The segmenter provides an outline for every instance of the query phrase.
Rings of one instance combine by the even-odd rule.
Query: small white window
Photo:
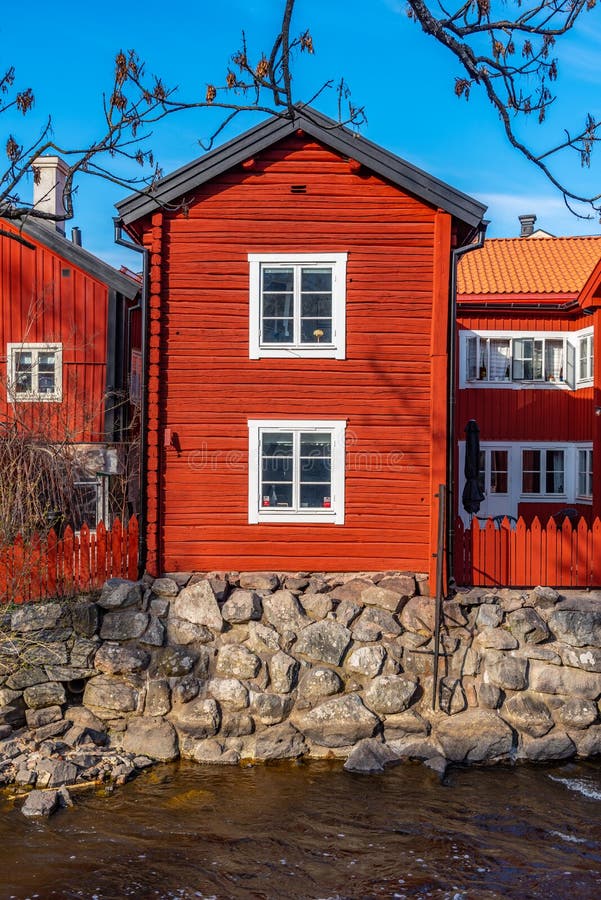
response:
[[[565,451],[561,449],[522,449],[522,494],[551,495],[565,495]]]
[[[8,343],[7,348],[7,387],[8,399],[13,402],[57,402],[62,400],[62,345],[41,343]]]
[[[84,523],[89,527],[91,531],[95,531],[99,522],[103,521],[106,527],[110,525],[108,514],[108,475],[92,475],[82,474],[78,480],[74,482],[71,507],[71,523],[76,533],[80,531]]]
[[[345,421],[283,420],[249,420],[249,522],[324,523],[344,524],[345,453]]]
[[[591,499],[593,491],[592,479],[593,471],[593,453],[592,449],[578,449],[578,456],[577,487],[577,496]]]
[[[581,336],[578,342],[578,378],[579,382],[588,382],[592,381],[593,377],[594,355],[593,357],[593,333]]]
[[[249,254],[250,275],[249,314],[249,354],[251,359],[275,357],[345,358],[346,253],[327,254]]]
[[[512,333],[500,334],[489,332],[476,335],[461,332],[461,387],[476,384],[489,384],[512,387],[542,385],[575,388],[575,345],[567,337],[541,333],[526,335]]]

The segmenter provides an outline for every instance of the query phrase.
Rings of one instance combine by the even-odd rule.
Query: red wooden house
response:
[[[469,516],[460,509],[464,451],[464,428],[468,419],[475,419],[480,427],[482,481],[485,497],[478,516],[522,516],[527,524],[537,515],[544,524],[553,515],[559,524],[566,514],[574,521],[582,514],[590,523],[601,511],[601,354],[599,345],[601,296],[601,237],[554,237],[532,229],[535,216],[522,217],[523,236],[513,239],[488,239],[480,252],[464,256],[458,269],[457,334],[458,381],[456,426],[458,486],[458,508],[467,524]]]
[[[84,518],[92,528],[101,516],[106,520],[110,476],[119,474],[120,464],[117,446],[127,439],[128,409],[124,401],[127,384],[129,311],[139,292],[139,283],[119,272],[64,236],[55,223],[31,219],[20,229],[8,220],[0,220],[0,331],[5,365],[0,392],[0,436],[14,423],[68,447],[79,463],[76,509],[71,511],[72,522],[77,528]],[[61,168],[61,160],[44,158],[44,189],[47,194],[49,170]]]
[[[165,178],[152,195],[130,197],[117,206],[123,227],[149,254],[148,356],[144,371],[147,382],[147,568],[152,572],[193,569],[359,570],[404,569],[433,573],[436,545],[438,484],[446,481],[449,300],[454,251],[474,238],[485,210],[481,204],[308,108],[291,120],[273,118]]]

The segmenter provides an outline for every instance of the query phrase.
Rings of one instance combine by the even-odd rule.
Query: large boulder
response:
[[[218,732],[221,720],[221,714],[219,704],[213,699],[206,699],[198,697],[179,707],[170,712],[169,718],[179,732],[191,735],[197,739],[211,737]]]
[[[352,650],[345,660],[345,669],[352,673],[366,676],[373,678],[379,675],[382,670],[386,657],[386,650],[380,645],[371,646],[357,647]]]
[[[263,598],[263,608],[264,618],[281,634],[288,632],[298,633],[310,621],[306,615],[298,599],[291,591],[283,589]]]
[[[507,625],[512,634],[522,642],[537,644],[547,640],[549,636],[549,629],[543,620],[533,607],[524,607],[508,614],[507,619]]]
[[[394,590],[377,585],[372,585],[361,592],[360,597],[360,601],[367,606],[377,607],[388,611],[393,614],[398,612],[407,600],[407,596]]]
[[[21,634],[48,628],[53,628],[59,625],[63,612],[61,605],[57,603],[28,603],[18,607],[11,612],[10,619],[10,625],[11,631]]]
[[[87,682],[83,698],[84,705],[91,708],[102,718],[106,717],[106,713],[113,715],[120,713],[132,712],[136,709],[138,701],[138,691],[133,685],[115,676],[107,675],[98,675]]]
[[[518,731],[535,738],[542,737],[553,728],[554,722],[549,709],[540,696],[529,692],[522,692],[507,699],[500,711],[501,716]]]
[[[590,700],[575,698],[571,698],[554,710],[554,715],[556,722],[569,732],[573,729],[583,729],[587,728],[598,720],[599,716],[599,711],[597,705],[594,701]]]
[[[415,596],[408,600],[402,611],[400,618],[401,625],[408,631],[414,632],[420,634],[429,634],[433,633],[435,625],[435,610],[436,604],[434,598],[419,596]]]
[[[550,665],[533,660],[530,665],[530,689],[541,693],[566,695],[575,698],[596,700],[601,694],[601,674],[586,672],[580,669]]]
[[[141,756],[145,756],[155,760],[168,761],[176,759],[179,755],[177,734],[172,724],[162,718],[145,716],[131,719],[128,723],[127,728],[121,738],[121,745],[126,752]]]
[[[107,642],[99,647],[95,657],[94,665],[97,670],[106,674],[118,674],[142,671],[147,667],[150,661],[150,655],[144,650],[136,646]]]
[[[218,633],[223,630],[223,620],[217,600],[209,582],[204,579],[184,588],[175,599],[170,602],[169,616],[175,616],[188,621],[195,625],[205,626]]]
[[[576,647],[588,646],[601,648],[601,606],[598,598],[576,596],[559,602],[549,617],[548,622],[550,629],[559,640]]]
[[[512,752],[514,741],[512,729],[494,712],[477,709],[470,709],[456,715],[439,720],[436,725],[435,734],[443,749],[444,755],[448,760],[459,763],[490,762],[508,758]]]
[[[222,705],[227,705],[229,709],[238,711],[246,708],[249,704],[249,695],[248,690],[237,678],[214,678],[209,683],[208,688],[210,695]]]
[[[289,721],[278,725],[273,726],[258,734],[252,747],[251,756],[256,759],[265,761],[283,759],[294,759],[303,755],[306,751],[306,744],[303,735],[297,731]]]
[[[223,646],[219,650],[217,656],[216,671],[217,675],[228,678],[247,679],[252,679],[257,675],[261,667],[261,662],[260,658],[243,645],[232,644]]]
[[[539,761],[543,762],[568,758],[574,755],[576,751],[575,745],[567,734],[556,729],[542,737],[529,739],[524,737],[522,747],[522,755],[532,761]]]
[[[564,665],[569,667],[580,668],[586,671],[592,672],[601,673],[601,649],[588,647],[586,648],[577,648],[566,645],[561,645],[561,659]]]
[[[274,572],[246,572],[240,574],[240,588],[247,590],[275,591],[279,585],[279,578]]]
[[[399,757],[392,749],[377,738],[367,738],[355,745],[344,764],[344,770],[360,774],[372,774],[381,773],[388,767],[399,763]]]
[[[498,653],[488,652],[484,658],[483,681],[497,686],[504,690],[513,690],[517,691],[525,689],[528,683],[528,660],[523,657],[513,657]]]
[[[299,664],[297,660],[283,652],[279,651],[273,656],[269,662],[269,672],[272,689],[276,692],[282,694],[289,693],[295,685]]]
[[[417,689],[418,681],[405,673],[404,675],[384,675],[374,678],[365,692],[365,704],[378,715],[389,715],[402,712],[410,706]]]
[[[106,581],[102,589],[98,604],[102,609],[109,610],[113,610],[138,605],[142,602],[144,587],[143,582],[136,582],[118,578],[113,578]]]
[[[324,620],[308,625],[302,632],[295,646],[295,654],[308,657],[313,660],[331,664],[337,666],[341,663],[345,653],[351,641],[351,632],[344,626],[333,620]]]
[[[223,605],[221,611],[224,620],[232,624],[245,623],[251,620],[257,620],[261,618],[262,610],[261,597],[254,591],[238,589],[234,591]]]
[[[298,700],[301,705],[310,706],[320,699],[338,694],[342,691],[343,685],[340,676],[334,671],[328,668],[322,667],[315,667],[307,670],[300,680],[298,690]]]
[[[28,817],[48,817],[54,813],[60,806],[60,795],[58,790],[33,790],[27,796],[21,810],[22,814]]]
[[[259,692],[251,694],[251,710],[255,719],[263,725],[274,725],[280,723],[287,717],[292,705],[292,698],[287,695],[280,695],[272,693]]]
[[[306,713],[296,710],[291,717],[292,724],[307,737],[319,745],[332,748],[352,745],[363,738],[372,737],[379,724],[379,718],[365,707],[360,697],[355,693],[328,700]]]
[[[105,614],[101,627],[100,636],[103,640],[123,641],[140,638],[147,628],[149,621],[149,616],[147,613],[133,609],[125,609]]]
[[[359,601],[363,591],[373,586],[373,582],[366,578],[353,578],[345,583],[334,588],[329,594],[331,600],[344,601],[348,601],[354,604]]]
[[[62,683],[58,682],[48,682],[34,685],[25,689],[23,695],[24,700],[28,707],[34,709],[38,709],[60,705],[66,703],[66,695]]]

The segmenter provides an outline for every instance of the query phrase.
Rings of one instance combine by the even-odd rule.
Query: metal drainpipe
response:
[[[142,254],[143,265],[141,299],[140,305],[141,309],[141,362],[142,374],[141,397],[140,432],[139,486],[140,506],[139,512],[138,573],[140,577],[145,571],[147,550],[146,533],[147,501],[145,486],[147,478],[147,429],[148,401],[147,392],[148,370],[148,301],[149,251],[142,246],[123,237],[123,225],[119,217],[114,217],[114,237],[115,243],[128,249],[133,250]]]
[[[477,231],[477,240],[469,245],[457,248],[451,251],[452,262],[451,267],[449,330],[449,339],[448,358],[449,362],[448,385],[448,429],[449,439],[447,449],[447,490],[446,495],[447,543],[447,583],[453,576],[454,568],[455,498],[456,494],[453,482],[455,447],[456,368],[456,346],[457,342],[456,325],[456,313],[457,267],[460,257],[467,253],[483,248],[488,222],[483,220]]]

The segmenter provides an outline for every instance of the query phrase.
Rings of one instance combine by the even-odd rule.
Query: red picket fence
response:
[[[85,524],[77,534],[68,526],[60,538],[53,529],[43,540],[36,536],[27,544],[20,535],[11,547],[0,551],[0,602],[23,602],[49,597],[61,597],[100,587],[106,579],[113,577],[136,579],[138,572],[138,521],[133,516],[124,528],[117,518],[109,531],[101,521],[93,533]]]
[[[455,556],[455,578],[458,585],[525,587],[540,585],[556,587],[601,587],[601,521],[597,517],[591,526],[582,518],[574,527],[567,516],[560,526],[551,517],[545,526],[536,516],[528,526],[521,517],[513,528],[506,517],[499,526],[490,518],[482,527],[477,519],[472,520],[471,527],[466,528],[460,519],[456,520]]]

